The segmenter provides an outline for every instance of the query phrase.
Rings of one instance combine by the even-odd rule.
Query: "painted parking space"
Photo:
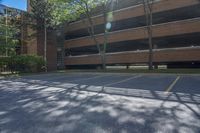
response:
[[[81,74],[79,73],[71,73],[67,74],[63,77],[63,75],[58,75],[54,78],[48,79],[49,76],[52,77],[56,75],[48,75],[45,79],[37,80],[28,79],[24,80],[20,79],[12,80],[18,83],[23,85],[24,83],[31,86],[35,85],[38,86],[43,85],[50,88],[42,90],[48,92],[53,90],[56,91],[69,90],[67,89],[74,90],[80,90],[84,91],[110,94],[128,96],[136,97],[151,98],[155,98],[165,100],[163,99],[174,100],[179,100],[192,103],[196,100],[200,104],[200,95],[199,97],[200,92],[198,88],[199,84],[198,85],[198,77],[194,76],[187,77],[187,81],[193,80],[189,85],[184,81],[184,83],[190,86],[196,86],[196,89],[192,89],[196,95],[194,95],[183,87],[187,87],[181,83],[183,78],[188,76],[165,75],[153,74],[155,75],[143,74],[122,74],[88,73]],[[12,81],[6,81],[6,80],[2,82],[9,84],[9,86],[13,86]],[[53,89],[56,87],[61,89]],[[195,78],[197,81],[196,81],[191,78]],[[44,79],[44,75],[40,75],[43,77]]]
[[[105,85],[116,83],[121,81],[135,76],[136,75],[118,75],[114,74],[116,75],[110,74],[106,74],[108,75],[101,76],[97,78],[93,78],[86,80],[81,80],[83,81],[78,80],[70,81],[68,82],[71,83],[83,85],[87,85],[100,86],[107,86]]]
[[[132,89],[148,90],[153,91],[166,91],[166,90],[173,82],[176,78],[176,76],[172,75],[143,75],[143,76],[133,79],[123,82],[118,84],[110,85],[110,87],[116,87]]]
[[[178,100],[185,101],[193,103],[195,101],[200,104],[199,76],[185,76],[157,74],[130,74],[96,73],[86,73],[82,74],[78,73],[70,73],[68,74],[60,74],[62,75],[49,74],[44,77],[44,75],[41,75],[42,78],[40,80],[30,79],[18,78],[14,80],[6,81],[7,80],[1,82],[7,84],[11,87],[15,85],[11,82],[14,81],[18,84],[24,83],[31,86],[35,85],[39,86],[42,85],[48,87],[52,87],[44,90],[44,91],[48,92],[54,90],[54,91],[71,90],[80,90],[84,91],[110,94],[136,97],[151,98],[155,98],[165,100],[163,99],[174,100]],[[56,87],[61,89],[53,89]],[[53,77],[55,78],[48,78]]]
[[[172,91],[175,92],[187,93],[192,94],[200,94],[200,76],[182,76],[179,80],[174,87]]]
[[[20,78],[27,79],[33,79],[37,80],[38,78],[38,80],[43,79],[48,79],[52,77],[62,77],[63,76],[70,75],[72,74],[60,73],[49,73],[47,74],[43,73],[45,74],[41,74],[31,75],[23,76]]]
[[[86,79],[98,76],[97,74],[66,74],[56,75],[52,74],[54,75],[43,75],[40,77],[36,76],[38,77],[32,77],[34,78],[28,77],[29,78],[25,77],[14,79],[14,81],[20,81],[34,83],[48,84],[59,83],[57,84],[65,83],[69,81],[78,80],[85,79],[86,77]]]
[[[24,82],[24,80],[20,79],[11,81],[5,79],[0,82],[0,132],[17,132],[22,133],[33,132],[37,133],[42,132],[54,133],[61,132],[79,133],[80,132],[119,133],[145,132],[152,133],[156,132],[169,133],[178,131],[181,133],[187,132],[192,133],[199,133],[200,129],[200,112],[199,108],[200,100],[200,91],[198,91],[199,84],[199,77],[189,76],[182,76],[175,82],[178,76],[174,75],[153,75],[131,74],[91,74],[69,74],[64,77],[57,75],[55,79],[47,79],[48,83],[44,84]],[[179,93],[180,91],[183,92],[180,88],[187,90],[188,86],[195,90],[195,95],[191,95],[189,92]],[[87,89],[77,89],[74,87],[69,88],[71,84],[77,84],[81,87],[87,86]],[[163,88],[171,87],[169,94],[165,94]],[[104,91],[98,91],[97,87],[105,89]],[[50,84],[56,82],[59,84]],[[53,74],[46,77],[55,75]]]
[[[72,74],[70,75],[66,75],[61,77],[59,76],[55,78],[49,80],[47,81],[56,82],[62,82],[60,83],[65,82],[76,80],[78,80],[90,78],[98,76],[97,74]]]
[[[86,73],[84,74],[71,73],[69,74],[48,74],[36,75],[32,77],[28,76],[25,76],[21,78],[18,78],[12,81],[19,81],[33,83],[52,85],[56,84],[57,85],[61,85],[66,83],[73,84],[81,85],[94,86],[102,86],[129,89],[147,90],[152,91],[174,92],[191,93],[200,93],[200,76],[181,76],[180,77],[176,83],[176,79],[180,76],[173,75],[155,75],[157,74],[152,75],[132,74],[97,74]]]

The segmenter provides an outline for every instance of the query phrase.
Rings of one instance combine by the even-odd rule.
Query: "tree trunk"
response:
[[[153,50],[152,35],[152,22],[153,18],[152,13],[152,3],[153,5],[152,0],[150,3],[150,0],[143,0],[144,12],[146,17],[146,21],[147,31],[148,36],[149,52],[149,57],[148,62],[149,66],[149,70],[153,70]]]
[[[45,68],[46,73],[47,71],[47,34],[46,21],[44,23],[44,54]]]
[[[107,29],[106,24],[107,26],[107,19],[106,21],[107,18],[106,5],[104,5],[104,11],[103,9],[104,19],[104,41],[102,53],[102,64],[103,70],[106,70],[106,51],[108,36]]]
[[[152,14],[153,16],[152,11],[152,4],[153,4],[151,0],[151,4],[149,0],[148,0],[149,14],[150,15],[149,18],[150,20],[149,24],[150,22],[149,27],[149,70],[153,70],[153,49],[152,34],[152,27],[153,21],[152,23],[153,19],[153,18]]]
[[[87,4],[88,3],[85,3],[86,9],[86,15],[89,22],[88,31],[91,37],[94,41],[97,47],[101,60],[102,65],[102,69],[105,69],[105,64],[104,61],[105,63],[104,58],[106,57],[103,56],[104,54],[101,49],[100,45],[95,35],[94,26],[91,15],[90,14],[89,8]]]

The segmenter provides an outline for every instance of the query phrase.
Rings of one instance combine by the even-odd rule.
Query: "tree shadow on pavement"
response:
[[[16,81],[8,81],[2,80],[0,86],[0,133],[13,133],[11,132],[20,133],[56,133],[153,133],[157,132],[170,133],[181,133],[185,132],[196,133],[200,132],[199,101],[197,100],[200,96],[196,95],[192,96],[188,94],[190,99],[185,100],[177,94],[171,94],[164,97],[160,92],[148,91],[137,92],[140,90],[118,91],[115,92],[108,87],[101,87],[95,88],[95,86],[77,84],[70,87],[64,86],[59,88],[57,84],[35,84],[23,81],[24,82]]]

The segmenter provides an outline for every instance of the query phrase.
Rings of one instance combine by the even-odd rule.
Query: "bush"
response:
[[[8,69],[9,69],[13,72],[14,71],[26,73],[29,72],[39,72],[43,71],[42,68],[44,67],[45,63],[45,62],[42,57],[34,55],[16,55],[18,56],[5,57],[0,59],[0,67],[4,66],[6,65]]]
[[[0,57],[0,71],[5,71],[5,70],[9,63],[10,58],[8,57]]]

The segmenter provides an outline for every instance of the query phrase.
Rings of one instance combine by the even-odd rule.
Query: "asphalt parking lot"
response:
[[[96,73],[51,73],[47,74],[36,75],[13,78],[0,79],[0,133],[200,133],[200,75],[181,75],[159,74],[128,74]]]

